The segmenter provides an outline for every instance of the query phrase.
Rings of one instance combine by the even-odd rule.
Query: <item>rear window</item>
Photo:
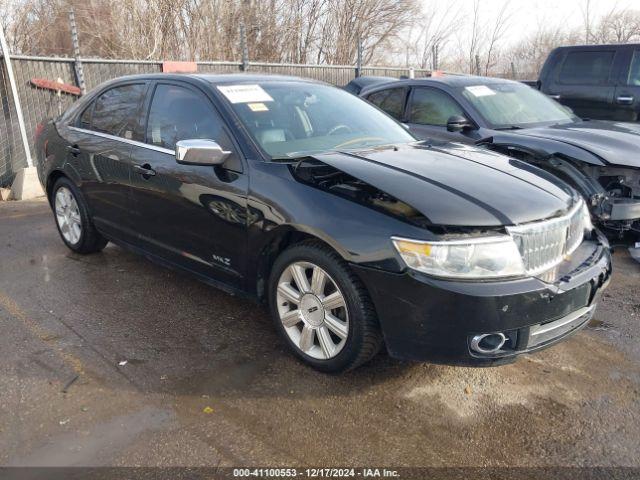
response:
[[[78,126],[85,129],[90,129],[91,127],[91,116],[93,108],[93,103],[94,102],[90,103],[88,107],[86,107],[81,116],[78,122]]]
[[[142,141],[142,135],[136,130],[137,119],[142,98],[145,92],[145,84],[132,84],[113,88],[100,95],[95,103],[91,124],[92,129],[101,132],[124,138]]]
[[[376,92],[368,96],[367,100],[380,108],[393,117],[400,120],[402,117],[405,103],[406,91],[404,88],[395,88],[393,89],[389,89]]]
[[[602,85],[608,82],[610,72],[615,52],[613,51],[574,51],[568,53],[560,71],[559,80],[561,84],[578,85]]]

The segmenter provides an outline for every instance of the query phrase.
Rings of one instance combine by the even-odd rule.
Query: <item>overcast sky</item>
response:
[[[555,26],[564,24],[568,28],[579,27],[583,25],[583,16],[582,11],[585,7],[587,0],[481,0],[481,16],[485,19],[495,18],[504,4],[509,2],[509,8],[512,13],[511,24],[507,34],[509,42],[515,42],[530,32],[535,30],[539,22]],[[593,18],[596,19],[614,9],[633,8],[640,9],[640,0],[591,0],[591,9]],[[473,11],[473,0],[440,0],[446,2],[450,5],[460,4],[470,16]],[[426,8],[433,4],[433,0],[423,0]]]

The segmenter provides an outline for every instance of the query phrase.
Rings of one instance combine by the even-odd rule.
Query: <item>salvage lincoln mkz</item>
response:
[[[278,331],[297,356],[322,371],[340,371],[358,366],[375,355],[383,343],[393,357],[460,364],[492,365],[556,342],[583,326],[593,314],[597,299],[611,272],[608,243],[592,226],[581,196],[551,175],[521,161],[462,145],[440,148],[417,142],[400,124],[361,99],[327,85],[295,78],[239,75],[148,75],[122,78],[100,86],[77,102],[63,115],[40,126],[37,141],[39,174],[48,194],[61,237],[70,249],[80,254],[101,251],[109,240],[164,264],[188,270],[210,284],[268,302]]]

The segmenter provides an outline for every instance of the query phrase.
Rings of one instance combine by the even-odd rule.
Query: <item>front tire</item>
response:
[[[335,373],[355,368],[369,360],[378,353],[382,344],[382,337],[374,307],[364,286],[340,256],[319,242],[309,241],[294,246],[284,251],[277,259],[272,269],[269,282],[269,300],[271,313],[278,331],[295,355],[319,371]]]
[[[96,253],[104,249],[108,242],[95,228],[89,214],[88,209],[79,189],[67,177],[61,177],[54,184],[51,196],[51,202],[58,231],[63,241],[68,248],[77,253],[84,254]]]

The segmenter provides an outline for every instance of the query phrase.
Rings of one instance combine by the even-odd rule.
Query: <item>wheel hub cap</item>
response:
[[[81,218],[77,201],[70,190],[65,187],[60,187],[55,194],[55,216],[61,233],[65,240],[71,244],[78,244],[82,233],[82,227]]]
[[[320,327],[324,322],[324,318],[325,312],[322,303],[319,298],[312,294],[306,294],[301,298],[300,308],[302,317],[304,322],[313,327]]]
[[[276,295],[278,314],[288,336],[295,346],[307,355],[317,359],[329,359],[338,355],[346,343],[349,332],[349,316],[345,299],[337,284],[330,275],[318,266],[308,262],[302,261],[292,263],[282,273],[279,280]]]

